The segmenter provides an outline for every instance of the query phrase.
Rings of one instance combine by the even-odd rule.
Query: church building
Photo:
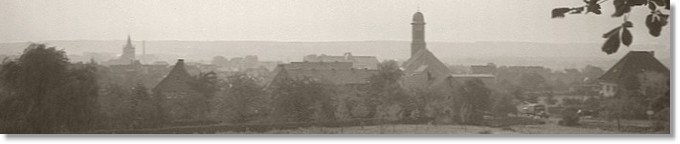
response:
[[[424,90],[428,88],[434,81],[438,79],[442,79],[446,77],[451,73],[447,66],[443,63],[431,52],[427,49],[425,39],[425,23],[423,14],[421,12],[417,12],[413,15],[412,30],[411,57],[401,65],[405,74],[403,82],[404,86],[409,89],[419,89]]]

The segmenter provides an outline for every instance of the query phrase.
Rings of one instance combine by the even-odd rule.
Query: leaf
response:
[[[653,11],[656,10],[656,4],[653,4],[656,2],[652,2],[648,4],[648,8]]]
[[[600,0],[591,0],[589,1],[585,1],[587,4],[587,9],[586,14],[590,12],[592,12],[599,15],[600,13],[601,15],[601,9],[600,11],[601,7],[599,3],[598,5],[598,1]]]
[[[626,13],[630,12],[630,5],[626,4],[626,0],[614,0],[613,4],[615,8],[615,13],[611,15],[613,16],[611,17],[619,17]]]
[[[623,23],[622,26],[628,28],[633,27],[633,23],[629,21],[627,21]]]
[[[613,34],[618,33],[621,28],[622,27],[618,27],[614,29],[613,29],[608,32],[604,34],[603,33],[603,38],[608,38],[612,36]]]
[[[571,8],[556,8],[552,10],[552,18],[561,18],[565,17],[565,14],[570,11],[571,11]]]
[[[617,32],[610,36],[607,41],[606,41],[602,47],[602,51],[608,54],[612,54],[616,52],[618,49],[620,45],[620,42],[618,30]]]
[[[631,33],[627,28],[623,28],[623,31],[621,36],[621,40],[624,45],[629,46],[632,42],[633,37]]]
[[[668,21],[668,15],[655,13],[651,13],[653,14],[648,15],[646,19],[645,23],[649,30],[650,35],[656,37],[660,36],[660,32],[661,32],[663,26],[667,25]]]
[[[599,14],[603,13],[601,12],[601,8],[600,4],[594,3],[596,4],[589,4],[587,8],[588,8],[586,13],[591,12],[592,12],[599,15]]]

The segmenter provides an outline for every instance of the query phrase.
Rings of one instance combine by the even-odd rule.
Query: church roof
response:
[[[404,70],[405,74],[409,74],[421,72],[426,70],[433,74],[435,76],[439,77],[448,75],[451,73],[447,66],[440,61],[436,56],[428,50],[426,49],[421,49],[414,55],[409,59],[403,63],[402,67]]]
[[[611,68],[604,74],[599,78],[599,80],[612,82],[616,82],[628,76],[638,74],[642,72],[649,71],[654,71],[659,72],[666,75],[670,75],[670,70],[666,67],[655,58],[653,52],[649,51],[631,51],[627,54],[620,60]]]
[[[154,89],[154,91],[163,91],[168,90],[179,91],[192,90],[189,84],[195,80],[191,77],[191,76],[187,71],[185,67],[184,60],[180,59],[165,77]]]

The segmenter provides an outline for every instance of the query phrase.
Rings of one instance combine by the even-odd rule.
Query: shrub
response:
[[[565,108],[562,112],[562,120],[559,121],[558,124],[568,126],[574,126],[579,125],[579,116],[578,111],[579,109],[575,107],[567,107],[569,108]]]

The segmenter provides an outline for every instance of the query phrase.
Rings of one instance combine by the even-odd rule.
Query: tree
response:
[[[494,104],[492,108],[492,110],[496,115],[501,116],[507,116],[507,114],[515,114],[519,111],[517,111],[517,107],[513,100],[515,100],[509,95],[499,95],[500,98],[496,98],[497,101]]]
[[[404,89],[400,86],[399,81],[403,75],[403,73],[400,69],[396,61],[391,60],[389,61],[385,61],[379,64],[378,73],[369,77],[369,83],[365,90],[368,92],[365,98],[365,101],[369,107],[369,117],[375,117],[385,118],[389,115],[390,107],[397,106],[401,106],[408,105],[408,95]]]
[[[213,57],[213,58],[211,62],[211,64],[219,66],[227,66],[229,64],[229,60],[226,58],[222,56],[217,56]]]
[[[195,77],[196,80],[191,83],[192,88],[196,91],[201,94],[201,97],[198,97],[192,100],[195,102],[193,103],[197,108],[197,112],[199,113],[200,117],[205,118],[212,110],[211,108],[212,104],[210,103],[213,98],[215,94],[219,89],[218,85],[219,81],[216,73],[211,71],[207,73],[201,73]]]
[[[542,90],[540,89],[545,88],[546,84],[546,78],[536,73],[524,73],[519,76],[519,85],[524,88],[528,90],[535,91]]]
[[[660,35],[662,28],[668,24],[669,15],[664,13],[670,12],[670,0],[613,0],[612,3],[616,11],[610,16],[615,17],[622,17],[624,22],[619,26],[611,30],[603,35],[607,40],[602,47],[602,51],[608,54],[612,54],[617,52],[621,43],[629,47],[634,38],[628,28],[633,27],[633,23],[628,20],[628,16],[632,9],[632,8],[646,6],[651,12],[646,18],[645,24],[649,30],[650,35],[657,37]],[[566,13],[577,14],[585,13],[583,14],[593,13],[598,15],[602,13],[600,4],[608,0],[583,0],[586,5],[571,8],[567,7],[556,8],[552,10],[552,18],[564,18]],[[665,9],[665,12],[661,11]],[[663,6],[664,8],[659,8]]]
[[[314,114],[321,114],[323,119],[326,120],[333,119],[334,114],[331,107],[329,108],[326,101],[330,100],[332,93],[328,85],[317,81],[309,77],[305,77],[296,79],[288,78],[284,78],[277,82],[272,92],[274,101],[273,104],[276,110],[276,115],[273,116],[283,121],[306,122],[314,120],[313,118]],[[323,106],[320,108],[315,106],[321,105],[319,103]],[[326,104],[326,106],[322,105]]]
[[[620,129],[621,125],[621,119],[624,118],[633,116],[637,112],[639,112],[641,108],[638,102],[642,96],[640,89],[640,82],[636,75],[624,77],[619,83],[620,86],[617,89],[617,91],[613,97],[605,100],[605,107],[604,109],[605,115],[609,120],[615,119],[617,122],[617,129],[621,130]],[[643,106],[643,112],[645,110]]]
[[[131,109],[129,114],[131,118],[131,125],[133,128],[152,127],[155,123],[154,119],[156,114],[158,113],[155,108],[152,100],[148,90],[143,84],[139,83],[132,90],[133,95],[130,101]]]
[[[479,124],[484,121],[483,117],[485,112],[489,111],[490,107],[490,100],[491,90],[485,86],[485,85],[481,80],[477,79],[465,81],[462,87],[460,87],[461,97],[460,101],[458,104],[460,107],[460,122],[464,123],[473,124]]]
[[[86,64],[70,64],[64,51],[55,49],[54,47],[47,48],[44,44],[31,44],[18,59],[14,60],[4,61],[0,73],[0,84],[9,94],[8,98],[2,101],[2,119],[16,123],[15,125],[6,125],[10,128],[0,128],[11,133],[67,133],[87,131],[94,127],[97,121],[97,99],[98,86],[96,76],[97,69],[94,63]]]
[[[99,102],[100,109],[104,116],[105,117],[103,123],[105,129],[126,129],[130,126],[133,119],[134,119],[131,114],[131,104],[128,100],[132,99],[132,94],[130,90],[125,88],[122,86],[114,83],[110,83],[103,86],[104,93],[99,97]]]
[[[237,73],[228,77],[227,76],[226,93],[228,99],[223,103],[229,103],[232,105],[229,108],[234,110],[235,116],[232,120],[237,123],[242,123],[247,122],[252,120],[259,115],[264,112],[265,99],[264,98],[265,93],[262,87],[257,84],[254,78],[244,73]]]

